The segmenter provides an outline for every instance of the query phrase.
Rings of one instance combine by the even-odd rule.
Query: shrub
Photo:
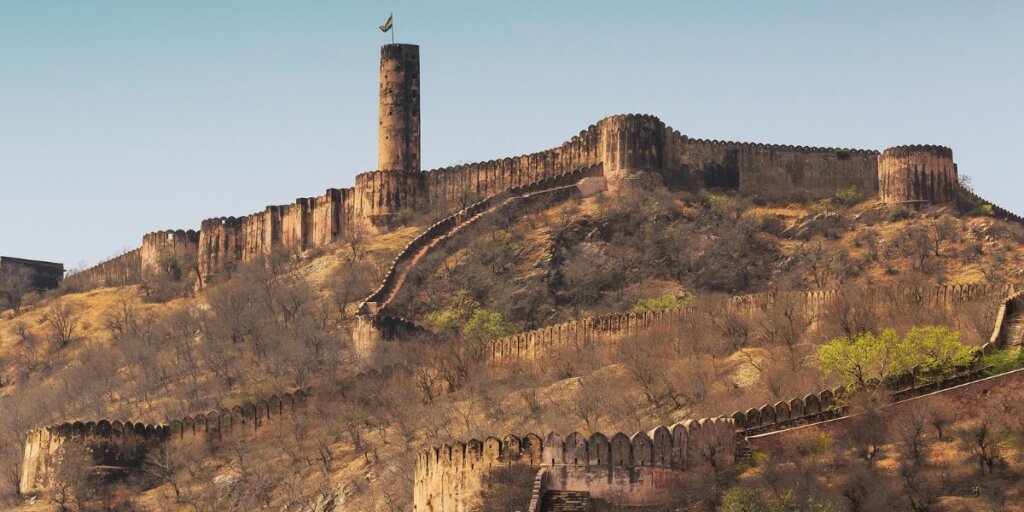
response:
[[[698,299],[690,293],[681,298],[669,293],[656,297],[642,299],[638,301],[631,307],[630,312],[637,313],[644,313],[659,310],[693,306],[697,305]]]
[[[893,222],[909,218],[909,210],[905,206],[896,204],[898,205],[890,205],[888,209],[888,217],[889,221]]]
[[[837,512],[844,509],[833,503],[812,497],[802,499],[792,490],[774,491],[768,488],[754,487],[733,487],[724,493],[717,512],[745,512],[749,511],[766,512],[782,512],[799,510],[810,512]]]
[[[983,203],[976,206],[969,211],[968,215],[973,216],[994,216],[994,209],[991,204]]]
[[[850,149],[844,148],[836,148],[834,151],[837,157],[841,160],[845,160],[849,158],[852,153]]]
[[[1001,350],[988,355],[983,356],[980,363],[983,368],[991,367],[988,371],[989,376],[1003,373],[1024,367],[1024,350],[1019,349],[1017,350]]]
[[[452,336],[458,334],[461,330],[464,322],[461,314],[457,310],[448,309],[431,313],[427,316],[427,321],[437,333]]]
[[[839,190],[835,193],[834,198],[835,202],[845,205],[850,205],[858,203],[863,199],[863,195],[859,192],[855,186],[851,186]]]
[[[506,321],[501,313],[481,308],[476,308],[468,315],[453,309],[448,309],[432,313],[427,316],[428,321],[437,333],[449,336],[461,335],[481,341],[490,341],[516,333],[516,329],[514,325]]]
[[[702,206],[714,216],[719,217],[738,217],[742,210],[742,206],[738,200],[729,196],[715,194],[702,190],[699,194],[699,199]]]
[[[501,313],[487,310],[482,308],[479,308],[474,311],[463,327],[463,335],[482,341],[491,341],[515,333],[516,329],[511,323],[505,321]]]

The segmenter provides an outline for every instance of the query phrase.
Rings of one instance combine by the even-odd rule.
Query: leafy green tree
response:
[[[917,365],[928,374],[941,375],[946,374],[955,369],[970,364],[973,358],[972,349],[960,341],[960,333],[941,326],[928,326],[912,328],[904,338],[902,350],[910,360],[912,365]]]
[[[459,311],[450,309],[434,312],[428,315],[427,319],[430,324],[437,333],[449,336],[455,336],[461,331],[464,320],[463,316]]]
[[[448,309],[432,313],[428,317],[428,322],[432,325],[435,332],[452,337],[460,335],[480,341],[491,341],[515,333],[516,329],[513,324],[505,320],[501,313],[481,308],[475,308],[469,314],[456,309]]]
[[[851,388],[865,387],[869,381],[893,378],[903,374],[917,366],[923,374],[940,377],[970,363],[973,357],[972,350],[960,341],[960,334],[945,327],[928,326],[912,328],[901,340],[894,329],[888,329],[879,334],[864,333],[849,337],[837,337],[818,349],[818,358],[823,372],[827,375],[840,377],[845,385]]]
[[[513,334],[515,330],[514,326],[505,320],[501,313],[487,310],[482,308],[479,308],[474,311],[463,327],[462,331],[465,336],[476,339],[480,341],[492,341],[499,338]]]
[[[869,381],[876,379],[881,380],[887,376],[900,373],[911,368],[901,351],[899,336],[894,329],[888,329],[877,335],[869,332],[847,337],[836,338],[819,348],[818,356],[822,371],[827,375],[839,377],[848,388],[865,387]]]

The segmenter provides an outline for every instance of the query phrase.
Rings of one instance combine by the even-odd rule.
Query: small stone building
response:
[[[13,268],[28,268],[31,272],[31,284],[33,289],[37,291],[42,291],[57,288],[64,275],[64,268],[63,264],[59,263],[25,259],[6,256],[0,256],[0,271]]]

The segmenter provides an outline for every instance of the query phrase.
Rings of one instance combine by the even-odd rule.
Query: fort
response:
[[[404,210],[456,211],[476,201],[597,166],[610,194],[634,184],[655,182],[674,189],[695,190],[708,187],[771,200],[824,198],[851,187],[866,196],[911,207],[981,200],[960,187],[951,148],[928,145],[896,146],[883,151],[706,140],[682,134],[654,116],[633,114],[609,116],[589,126],[558,146],[535,153],[430,170],[420,170],[420,51],[417,45],[389,44],[381,48],[378,145],[378,170],[357,174],[353,188],[330,188],[321,195],[296,199],[292,204],[270,206],[249,215],[204,219],[198,229],[159,231],[144,235],[141,247],[74,275],[70,282],[88,287],[126,284],[140,281],[144,268],[154,269],[162,251],[169,250],[194,262],[201,286],[231,263],[249,261],[276,248],[297,252],[330,244],[360,224],[386,230],[396,214]],[[995,215],[1020,222],[1020,217],[994,206]]]
[[[388,305],[417,261],[484,215],[537,198],[616,194],[633,187],[655,185],[680,190],[716,189],[771,201],[821,199],[848,188],[884,203],[916,207],[982,202],[961,186],[951,148],[930,145],[896,146],[883,151],[735,142],[690,138],[651,115],[617,115],[603,118],[554,148],[525,155],[430,170],[421,170],[419,46],[393,43],[381,48],[378,142],[378,169],[357,175],[353,187],[328,189],[321,195],[270,206],[249,215],[209,218],[195,230],[165,230],[144,234],[140,247],[68,277],[68,285],[82,288],[136,284],[148,273],[162,271],[171,259],[195,268],[199,289],[216,280],[225,269],[280,249],[298,252],[331,244],[358,229],[389,230],[401,211],[443,211],[451,214],[428,228],[401,250],[379,287],[359,305],[355,342],[367,360],[378,339],[418,328],[410,321],[389,315]],[[520,464],[536,467],[534,511],[545,494],[576,493],[630,507],[660,504],[676,489],[693,484],[695,471],[720,470],[733,464],[746,438],[846,416],[845,391],[837,388],[718,417],[686,421],[637,433],[510,435],[439,446],[419,454],[414,475],[414,510],[437,512],[469,510],[479,500],[483,474]],[[183,442],[212,442],[241,435],[252,436],[296,409],[308,398],[305,390],[157,425],[125,421],[75,421],[37,429],[27,433],[20,485],[24,495],[47,491],[68,445],[85,446],[93,465],[132,468],[148,450]],[[634,333],[679,321],[693,311],[685,308],[638,314],[619,314],[568,322],[496,340],[485,351],[491,364],[544,357],[551,349]],[[1001,300],[991,341],[978,349],[977,356],[1022,340],[1022,297],[1007,287],[965,284],[925,290],[896,290],[938,306],[977,300]],[[780,297],[770,293],[735,298],[729,308],[762,310]],[[814,311],[830,303],[842,290],[798,294],[797,300]],[[897,399],[930,390],[910,377]],[[974,368],[950,381],[960,385],[981,379],[984,369]],[[995,205],[992,212],[1003,219],[1024,222],[1020,217]]]

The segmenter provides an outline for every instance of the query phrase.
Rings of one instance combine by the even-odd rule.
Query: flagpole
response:
[[[395,42],[395,33],[396,29],[394,29],[394,24],[393,13],[391,13],[390,16],[392,20],[392,25],[391,29],[392,35],[392,44],[396,43]]]

